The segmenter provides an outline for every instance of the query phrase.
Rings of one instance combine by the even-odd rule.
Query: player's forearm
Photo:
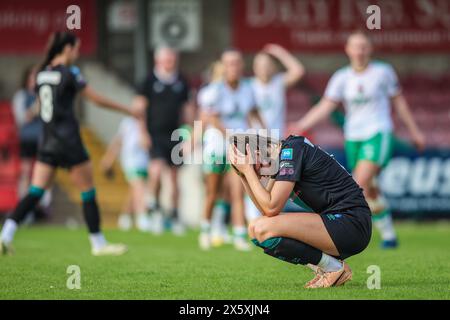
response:
[[[299,120],[297,125],[299,130],[302,131],[306,131],[310,129],[315,125],[326,118],[331,113],[333,109],[328,106],[329,105],[324,105],[322,101],[318,103],[320,104],[319,105],[313,106],[310,110],[304,117]]]
[[[254,170],[250,170],[244,174],[246,180],[248,184],[249,189],[251,189],[253,195],[256,202],[259,206],[262,214],[266,216],[274,216],[280,213],[276,209],[276,204],[272,201],[270,192],[266,190],[259,180],[259,178]]]
[[[265,123],[257,109],[255,107],[248,115],[248,120],[250,127],[254,127],[252,125],[252,121],[253,121],[257,122],[260,126],[262,128],[267,128]]]
[[[297,59],[291,55],[289,54],[290,55],[286,57],[285,56],[283,60],[280,59],[280,60],[286,69],[285,82],[288,87],[290,87],[296,84],[303,77],[305,73],[305,69],[302,63]]]
[[[116,137],[112,141],[108,147],[102,159],[102,162],[105,167],[111,168],[117,158],[120,151],[121,143],[120,139]]]
[[[268,182],[267,183],[266,187],[265,187],[268,192],[272,192],[271,191],[274,185],[276,180],[271,178],[270,178]]]
[[[395,108],[400,118],[405,125],[408,129],[411,134],[415,134],[419,132],[420,131],[413,117],[408,104],[406,100],[403,95],[399,95],[401,96],[396,97],[394,101]]]
[[[102,96],[97,96],[97,98],[94,102],[98,105],[105,108],[121,112],[127,114],[132,114],[131,109],[128,107],[124,105],[117,103]]]
[[[244,175],[241,175],[240,177],[242,182],[244,186],[244,189],[260,212],[263,212],[263,209],[258,202]]]
[[[86,87],[83,91],[83,95],[91,101],[97,105],[105,108],[117,111],[128,114],[132,114],[131,108],[130,108],[126,106],[115,102],[99,94],[98,94],[89,87]]]
[[[217,115],[210,115],[209,118],[209,122],[212,126],[221,131],[224,135],[226,134],[226,130],[222,123]]]
[[[271,50],[271,54],[275,56],[287,70],[289,72],[300,75],[300,76],[303,75],[304,71],[304,67],[299,60],[295,57],[288,51],[282,47],[276,47],[279,49],[275,50]]]

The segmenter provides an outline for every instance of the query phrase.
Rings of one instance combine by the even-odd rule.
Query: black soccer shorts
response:
[[[321,217],[329,234],[333,241],[340,255],[338,258],[344,259],[362,252],[368,245],[371,239],[372,227],[372,223],[370,210],[365,207],[357,207],[345,212],[321,214]]]

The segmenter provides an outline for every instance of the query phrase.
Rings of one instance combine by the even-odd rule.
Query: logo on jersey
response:
[[[180,93],[184,88],[184,86],[182,82],[180,81],[175,82],[172,86],[172,90],[176,93]]]
[[[342,214],[327,214],[326,217],[331,221],[338,219],[342,217]]]
[[[281,152],[281,160],[292,160],[293,158],[293,149],[291,148],[285,148],[287,149],[282,149]]]
[[[294,165],[290,162],[288,161],[284,161],[280,163],[280,169],[287,168],[285,169],[294,168]]]
[[[280,164],[279,176],[290,175],[294,175],[295,172],[293,163],[289,161],[283,161]]]
[[[162,82],[156,81],[153,85],[153,89],[155,93],[160,93],[164,91],[164,84],[160,83]]]

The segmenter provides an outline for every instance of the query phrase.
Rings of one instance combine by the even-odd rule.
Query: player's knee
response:
[[[261,243],[267,239],[269,238],[276,237],[276,236],[271,227],[272,225],[270,218],[265,217],[261,217],[255,221],[253,230],[255,238]]]
[[[248,234],[252,240],[253,239],[255,238],[254,228],[254,224],[255,220],[253,221],[251,221],[248,225]]]

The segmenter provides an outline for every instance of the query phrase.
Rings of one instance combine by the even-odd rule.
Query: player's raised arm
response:
[[[305,69],[302,63],[291,54],[287,50],[280,46],[275,44],[269,44],[265,46],[264,51],[271,55],[280,61],[283,66],[285,67],[286,71],[284,75],[284,82],[286,87],[291,87],[297,83],[303,77],[305,73]]]
[[[96,92],[88,85],[86,85],[86,86],[81,92],[82,96],[86,98],[94,103],[99,106],[106,108],[135,116],[137,116],[136,115],[133,109],[124,105],[115,102],[101,95]]]
[[[118,133],[111,141],[108,146],[106,151],[101,160],[101,168],[104,173],[108,175],[111,171],[114,164],[120,152],[121,147],[122,143],[122,136]]]
[[[246,177],[242,174],[238,173],[244,186],[244,189],[260,212],[262,212],[265,210],[259,205],[258,201],[253,192],[247,181]],[[265,185],[265,189],[270,193],[275,183],[275,179],[269,179]],[[260,181],[263,185],[264,184],[261,178]]]

